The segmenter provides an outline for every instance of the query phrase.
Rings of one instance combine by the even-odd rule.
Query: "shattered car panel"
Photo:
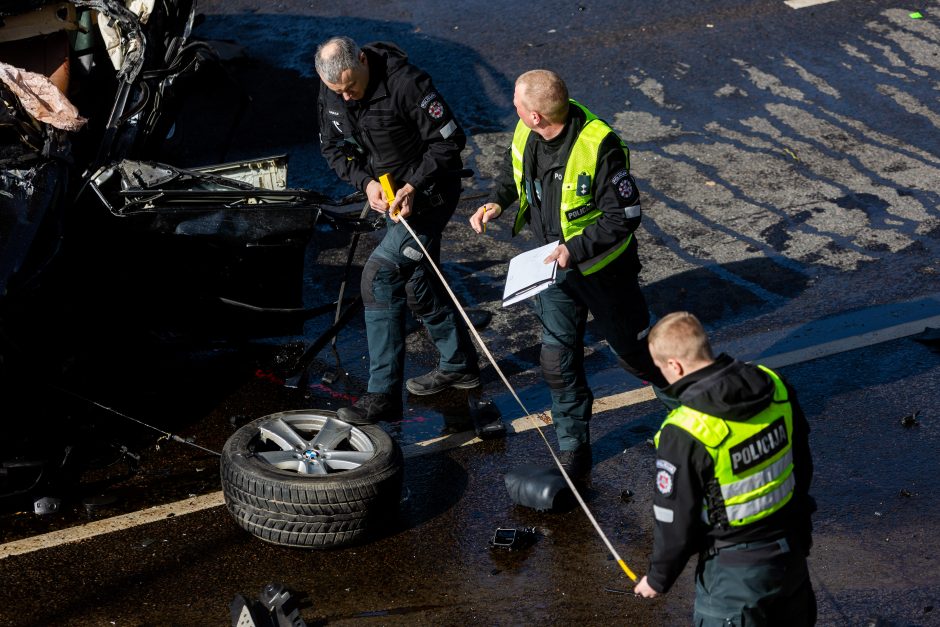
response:
[[[166,3],[167,11],[148,40],[139,17],[120,2],[77,0],[70,2],[0,2],[0,77],[0,147],[0,297],[6,295],[19,272],[41,269],[58,246],[35,244],[46,232],[47,240],[59,237],[66,210],[74,203],[85,166],[96,167],[97,163],[143,150],[149,138],[163,128],[160,94],[168,91],[176,74],[192,64],[198,52],[183,45],[191,29],[195,9],[191,2]],[[120,67],[115,70],[103,48],[99,25],[120,35]]]
[[[210,237],[249,245],[310,232],[317,223],[325,223],[346,230],[374,230],[376,222],[325,209],[322,205],[344,205],[363,199],[359,192],[335,201],[314,191],[287,188],[287,155],[273,157],[188,169],[160,163],[125,160],[101,171],[90,180],[91,187],[114,216],[138,221],[140,228],[179,235]]]
[[[170,0],[157,4],[152,0],[77,0],[66,2],[0,0],[0,146],[0,299],[17,281],[26,282],[45,266],[59,247],[63,226],[82,203],[95,196],[117,221],[106,225],[120,235],[123,229],[216,239],[229,244],[251,245],[309,233],[318,221],[353,230],[372,230],[377,225],[325,210],[321,207],[361,201],[361,194],[334,201],[313,191],[286,189],[286,156],[205,167],[184,169],[147,160],[161,157],[160,148],[172,131],[181,96],[176,89],[181,80],[219,62],[210,45],[190,39],[196,16],[193,0]],[[90,228],[84,219],[76,228]]]

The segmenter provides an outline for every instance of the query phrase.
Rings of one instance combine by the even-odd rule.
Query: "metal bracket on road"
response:
[[[230,605],[233,627],[306,627],[306,624],[300,616],[297,604],[283,585],[271,582],[264,587],[258,601],[250,601],[240,594],[235,597]]]

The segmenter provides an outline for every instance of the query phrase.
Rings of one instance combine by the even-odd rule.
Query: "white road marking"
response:
[[[138,511],[7,543],[0,545],[0,559],[50,548],[186,514],[224,505],[222,491],[212,493]],[[940,327],[940,315],[934,315],[920,320],[904,323],[801,349],[757,359],[761,364],[776,368],[797,364],[905,337],[922,332],[925,327]],[[471,431],[431,439],[402,447],[405,458],[412,458],[482,442]],[[655,399],[651,386],[641,388],[595,399],[594,415]],[[534,429],[536,424],[548,426],[549,422],[548,412],[515,419],[508,425],[511,432],[518,433]]]
[[[136,526],[160,521],[169,518],[199,511],[224,504],[222,491],[208,494],[88,523],[0,545],[0,559],[87,539],[100,535],[130,528]]]
[[[836,1],[834,0],[786,0],[784,3],[794,9],[799,9],[826,3]]]
[[[884,342],[902,338],[922,332],[927,327],[935,328],[940,327],[940,314],[925,319],[904,323],[881,329],[875,330],[854,336],[828,342],[785,353],[770,356],[759,360],[761,364],[772,368],[796,364]]]

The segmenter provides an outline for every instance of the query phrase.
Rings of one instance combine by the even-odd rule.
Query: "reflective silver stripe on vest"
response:
[[[512,160],[511,158],[514,179],[520,198],[519,197],[520,203],[523,202],[522,196],[526,193],[525,186],[523,179],[523,157],[522,153],[516,145],[514,141],[511,145]]]
[[[733,497],[743,495],[758,489],[762,486],[770,483],[777,478],[783,475],[788,466],[792,464],[792,448],[779,460],[761,471],[753,475],[727,485],[721,486],[721,490],[722,496],[726,501]]]
[[[777,489],[766,495],[744,503],[736,505],[726,505],[727,518],[730,521],[740,520],[755,515],[772,507],[786,498],[789,493],[793,490],[795,483],[795,479],[792,473]]]
[[[655,520],[667,523],[672,523],[674,520],[674,514],[673,510],[653,505]]]
[[[517,146],[516,146],[514,142],[511,146],[511,150],[512,154],[516,159],[513,161],[518,161],[520,164],[523,160],[523,155]],[[519,172],[521,176],[521,169],[515,167],[515,162],[514,164],[514,172]]]
[[[624,208],[625,217],[628,219],[640,217],[642,214],[640,203],[632,206]]]

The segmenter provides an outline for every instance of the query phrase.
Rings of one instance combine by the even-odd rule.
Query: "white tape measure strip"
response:
[[[474,338],[522,410],[524,415],[534,420],[511,384],[498,365],[473,325],[461,304],[451,289],[442,273],[410,225],[404,217],[399,216],[399,221],[407,230],[424,254],[427,260],[441,281]],[[587,506],[576,487],[560,462],[541,428],[535,422],[535,427],[545,443],[555,463],[580,506],[610,552],[629,577],[636,583],[637,577],[625,564],[599,525]]]

